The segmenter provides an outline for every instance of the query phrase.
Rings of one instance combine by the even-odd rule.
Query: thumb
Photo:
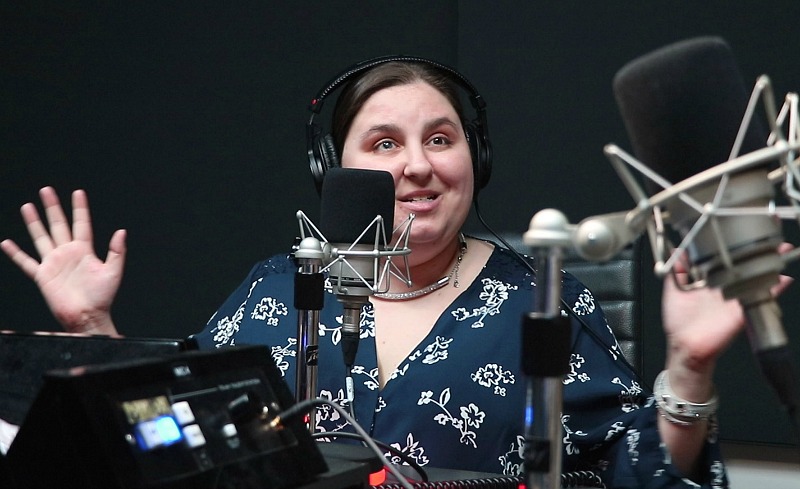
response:
[[[123,271],[127,249],[126,248],[126,241],[127,233],[125,229],[116,230],[112,236],[109,245],[109,249],[105,261],[106,265],[110,267],[115,274],[121,276]]]

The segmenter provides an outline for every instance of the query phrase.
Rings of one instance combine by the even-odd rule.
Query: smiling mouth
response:
[[[403,202],[412,202],[410,203],[417,202],[425,202],[432,201],[436,199],[436,196],[429,196],[425,197],[417,197],[408,199],[404,199]]]

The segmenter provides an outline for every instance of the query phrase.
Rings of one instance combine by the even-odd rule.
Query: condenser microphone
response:
[[[790,406],[796,402],[795,381],[787,366],[793,363],[781,319],[781,312],[769,289],[777,283],[785,262],[777,250],[783,239],[780,220],[766,212],[749,212],[753,209],[767,209],[774,205],[774,189],[767,175],[776,167],[774,158],[760,157],[768,140],[768,133],[759,119],[752,119],[746,128],[742,123],[748,104],[748,92],[731,50],[723,38],[703,37],[679,42],[654,51],[627,64],[615,76],[613,86],[616,99],[636,157],[667,181],[646,183],[650,199],[664,209],[665,220],[684,243],[692,277],[706,282],[708,286],[720,288],[726,298],[738,300],[743,307],[747,321],[747,335],[764,373],[784,403]],[[736,159],[740,154],[756,163],[741,165],[742,171],[720,172],[720,177],[699,183],[693,176]],[[685,189],[678,199],[676,189]],[[708,213],[708,209],[725,210]]]
[[[325,237],[325,254],[328,259],[326,267],[333,292],[344,309],[341,331],[341,342],[346,367],[352,367],[358,346],[360,334],[360,315],[361,309],[380,285],[387,255],[386,236],[391,237],[394,217],[395,192],[393,179],[390,173],[384,171],[341,168],[335,167],[326,172],[321,191],[320,231]]]

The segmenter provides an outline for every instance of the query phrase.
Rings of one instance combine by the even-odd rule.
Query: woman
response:
[[[398,447],[422,465],[518,475],[521,467],[525,381],[519,369],[519,323],[535,292],[532,275],[507,251],[485,241],[462,236],[461,229],[476,191],[473,161],[453,74],[431,62],[381,62],[354,77],[343,87],[334,114],[333,141],[343,167],[384,170],[392,174],[396,188],[395,219],[400,223],[410,212],[416,215],[411,231],[409,260],[414,284],[410,289],[396,280],[387,294],[373,296],[361,314],[361,343],[354,367],[356,417],[374,438]],[[618,345],[589,292],[571,276],[564,277],[563,298],[573,306],[571,372],[564,380],[564,471],[596,469],[610,487],[695,487],[686,477],[712,488],[727,484],[715,441],[712,412],[691,420],[655,403],[620,358]],[[38,284],[57,318],[72,332],[116,334],[109,310],[121,278],[125,252],[125,231],[114,233],[105,263],[94,255],[86,194],[78,190],[73,195],[73,232],[51,187],[40,191],[50,229],[40,220],[32,203],[24,205],[21,212],[42,260],[41,264],[7,239],[0,247]],[[668,353],[664,377],[671,385],[672,395],[702,407],[714,397],[712,379],[715,360],[744,325],[739,306],[708,290],[683,293],[667,280],[663,304]],[[195,338],[202,348],[249,343],[268,343],[289,385],[294,385],[296,318],[291,295],[295,265],[290,257],[278,256],[258,264]],[[341,307],[328,293],[320,322],[319,395],[342,403],[345,399],[345,373],[338,348]],[[333,411],[317,411],[317,430],[346,431],[346,423]]]

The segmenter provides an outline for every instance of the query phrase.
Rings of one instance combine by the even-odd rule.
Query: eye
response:
[[[430,144],[434,146],[447,146],[451,144],[451,140],[447,137],[442,135],[432,137],[429,141],[429,145]]]
[[[377,142],[374,146],[374,151],[389,151],[397,147],[397,144],[392,140],[388,139],[384,139]]]

